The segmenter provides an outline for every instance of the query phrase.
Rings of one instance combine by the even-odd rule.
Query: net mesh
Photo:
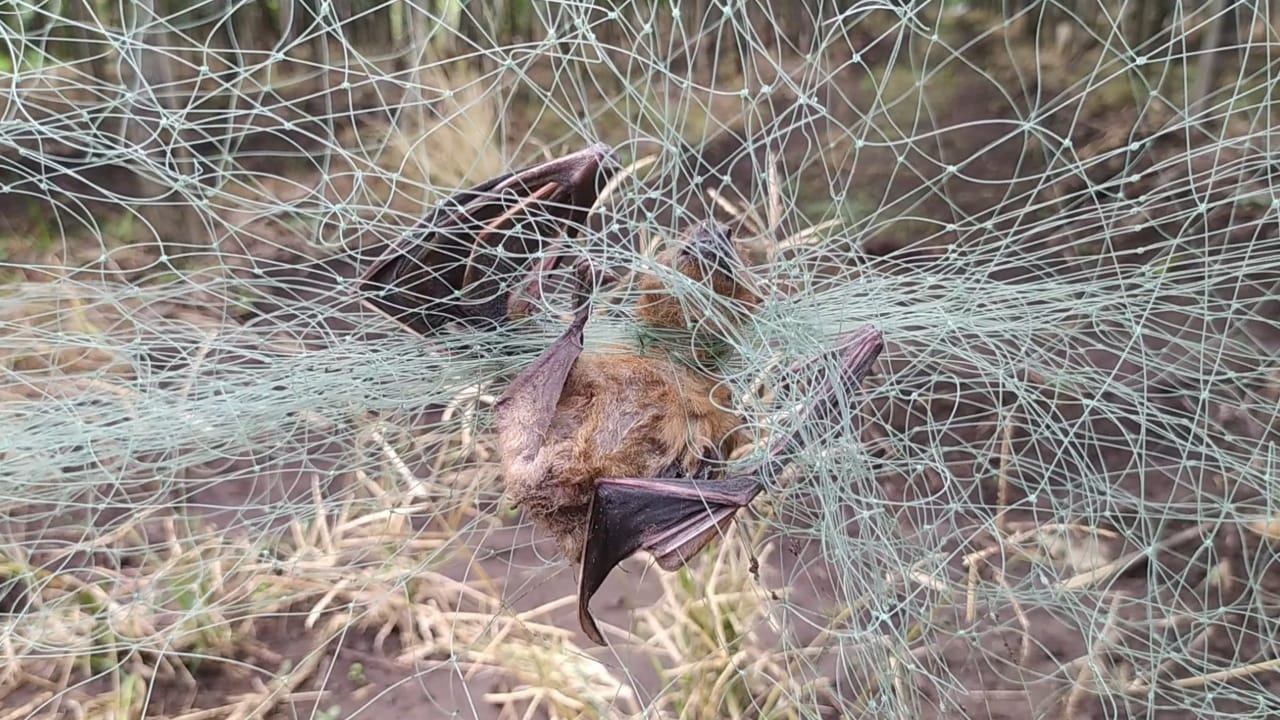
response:
[[[837,2],[526,3],[388,2],[89,3],[4,3],[0,146],[0,717],[28,717],[695,717],[1263,717],[1280,711],[1278,408],[1280,401],[1280,200],[1275,71],[1280,12],[1275,1]],[[786,421],[785,368],[819,357],[859,324],[874,322],[889,342],[862,395],[841,400],[838,422],[802,427],[793,464],[712,548],[675,574],[632,558],[592,602],[611,647],[595,648],[577,629],[574,570],[504,497],[490,410],[503,382],[562,329],[567,298],[551,293],[522,329],[450,329],[431,339],[352,321],[347,308],[361,264],[453,190],[599,140],[617,149],[622,167],[572,251],[634,270],[691,223],[712,217],[734,227],[762,285],[780,295],[738,332],[728,382],[750,428]],[[627,335],[626,314],[593,319],[587,345]],[[714,303],[703,287],[676,285],[683,303]]]

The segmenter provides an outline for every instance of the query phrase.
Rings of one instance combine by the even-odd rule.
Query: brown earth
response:
[[[1116,491],[1138,501],[1110,506],[1098,523],[1119,531],[1100,551],[1115,559],[1154,543],[1159,551],[1124,563],[1110,580],[1106,597],[1126,599],[1116,616],[1140,624],[1151,609],[1140,600],[1159,597],[1161,606],[1222,610],[1223,621],[1196,641],[1191,630],[1177,642],[1151,636],[1120,637],[1103,650],[1090,645],[1098,630],[1047,609],[992,602],[976,620],[965,617],[965,603],[933,600],[940,612],[914,643],[925,671],[910,676],[917,692],[934,706],[920,708],[919,717],[1023,718],[1070,711],[1073,718],[1145,716],[1171,719],[1251,710],[1244,695],[1210,698],[1198,687],[1161,686],[1159,697],[1070,690],[1145,672],[1143,651],[1198,642],[1195,653],[1206,667],[1226,667],[1275,658],[1264,628],[1280,588],[1274,547],[1230,522],[1166,523],[1144,535],[1129,514],[1137,504],[1235,502],[1241,507],[1265,506],[1256,489],[1230,480],[1208,455],[1187,463],[1185,429],[1172,420],[1196,413],[1177,399],[1195,388],[1192,378],[1174,373],[1151,381],[1149,401],[1167,385],[1166,424],[1146,427],[1089,413],[1082,399],[1067,396],[1018,399],[1023,408],[1008,421],[1015,401],[957,365],[948,376],[913,361],[913,347],[891,345],[877,381],[897,388],[877,404],[862,439],[874,459],[887,453],[885,428],[941,446],[952,480],[948,484],[935,469],[910,478],[884,471],[863,491],[875,501],[904,508],[886,521],[904,536],[923,543],[930,532],[954,544],[936,550],[956,553],[951,569],[963,579],[960,555],[999,545],[983,532],[934,525],[959,522],[949,508],[962,503],[973,527],[986,526],[1001,507],[1019,506],[1004,516],[1010,527],[1040,523],[1053,500],[1078,491],[1070,480],[1080,469],[1060,464],[1052,477],[1025,477],[1015,468],[1003,487],[997,480],[1001,454],[1044,468],[1058,450],[1039,441],[1033,418],[1050,417],[1078,426],[1078,441],[1095,449],[1092,472],[1113,475]],[[227,660],[208,660],[185,676],[157,680],[149,689],[147,716],[180,716],[195,709],[223,707],[245,693],[262,694],[287,668],[310,667],[306,680],[273,703],[269,718],[511,717],[481,696],[511,689],[513,681],[496,670],[475,673],[442,655],[415,662],[396,661],[402,649],[394,633],[378,648],[374,630],[353,628],[327,641],[304,625],[305,607],[253,620],[252,643]],[[893,198],[880,215],[908,214],[945,223],[955,218],[994,217],[1017,206],[1039,166],[1034,147],[990,120],[1022,115],[992,78],[1001,74],[988,63],[982,71],[957,67],[940,79],[948,97],[935,107],[936,147],[917,146],[901,162],[886,148],[862,151],[846,170],[863,198]],[[476,518],[453,545],[470,549],[437,570],[456,579],[485,576],[508,618],[573,595],[573,573],[525,523]],[[840,598],[817,543],[802,543],[783,525],[757,581],[762,595],[786,587],[788,607],[814,610],[829,607]],[[232,482],[211,477],[185,498],[212,524],[245,528],[244,508],[305,497],[311,490],[297,467],[264,479],[229,466]],[[800,183],[835,163],[805,163],[805,152],[814,136],[830,141],[868,107],[870,95],[855,70],[837,76],[827,89],[830,113],[811,135],[778,136],[778,147]],[[938,232],[924,242],[897,222],[870,231],[857,257],[868,266],[905,273],[925,271],[958,235]],[[657,595],[641,561],[635,559],[600,592],[593,605],[604,622],[623,628]],[[1159,121],[1122,107],[1100,107],[1070,127],[1077,148],[1111,149],[1131,141],[1124,132],[1108,141],[1102,130],[1120,126],[1142,132]],[[624,647],[586,651],[649,699],[663,691],[648,651]],[[744,186],[759,181],[747,162],[762,146],[729,135],[699,151],[692,165],[724,172]],[[1215,218],[1208,232],[1220,249],[1243,243],[1275,242],[1275,228],[1259,229],[1264,212]],[[1229,414],[1241,442],[1275,442],[1277,430],[1262,406]],[[1099,166],[1100,177],[1154,165],[1186,145],[1186,137],[1167,137],[1118,166]],[[1138,377],[1142,371],[1101,338],[1089,361],[1122,377]],[[569,603],[539,620],[566,629],[578,648],[588,648]],[[1260,357],[1280,349],[1280,335],[1264,320],[1250,332]],[[1202,581],[1225,562],[1241,575],[1215,594]],[[1018,584],[1017,570],[990,563],[980,569],[982,579]],[[242,254],[264,264],[291,258],[277,245]],[[1054,237],[1028,239],[1033,245],[1067,250],[1071,226]],[[1256,689],[1280,698],[1280,677],[1273,672],[1255,679]],[[1140,249],[1164,232],[1156,223],[1125,243]],[[2,709],[19,709],[36,691],[20,690],[1,699]],[[92,679],[67,695],[81,701],[106,688]],[[941,166],[967,160],[965,176],[941,181]],[[289,305],[279,293],[257,307],[261,313]],[[1196,667],[1163,669],[1170,678],[1195,676]],[[899,600],[905,609],[921,603],[905,585]],[[1102,258],[1075,257],[1076,266],[1102,267]],[[1205,711],[1152,709],[1176,701]],[[1138,196],[1162,185],[1159,177],[1131,192]],[[877,622],[869,614],[855,613],[850,626]],[[1162,183],[1195,182],[1192,176],[1165,175]],[[1199,414],[1225,418],[1230,408],[1212,407]],[[74,715],[69,704],[36,713]],[[940,438],[920,434],[942,425],[950,429]],[[241,236],[271,236],[265,224]],[[849,683],[859,670],[832,670]],[[847,530],[854,536],[863,528],[853,516]],[[1002,453],[978,453],[973,449],[1001,446]],[[1230,152],[1216,158],[1219,168],[1231,162]],[[840,688],[847,701],[862,689]],[[1253,302],[1266,304],[1266,292],[1254,292]],[[1070,105],[1045,124],[1071,115]],[[946,688],[928,677],[948,677]]]

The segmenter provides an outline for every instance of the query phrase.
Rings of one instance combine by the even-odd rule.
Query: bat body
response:
[[[573,325],[528,369],[516,377],[497,404],[497,425],[508,494],[554,537],[567,558],[583,558],[584,548],[601,540],[588,519],[601,481],[629,478],[710,478],[715,467],[751,438],[738,415],[730,411],[731,391],[695,362],[681,362],[660,347],[647,352],[618,347],[582,354],[582,332],[589,314],[583,277],[579,279],[579,305]],[[659,262],[721,293],[724,311],[713,316],[680,303],[655,274],[643,274],[638,283],[637,319],[652,329],[680,333],[700,324],[722,329],[733,323],[733,316],[750,312],[760,300],[749,285],[732,276],[741,269],[736,249],[724,228],[706,226],[696,229],[682,246],[659,256]],[[621,554],[610,566],[583,566],[602,580],[615,563],[636,550],[624,542],[606,555]],[[691,556],[707,542],[687,542],[681,551]],[[670,503],[660,499],[648,504],[658,514]],[[659,494],[667,488],[656,480]],[[584,573],[584,584],[595,582]],[[705,509],[701,499],[692,502]]]
[[[647,478],[707,476],[714,461],[727,459],[738,446],[751,440],[737,415],[724,410],[732,401],[727,387],[667,359],[633,354],[593,353],[580,355],[569,368],[543,435],[536,432],[541,426],[508,403],[499,416],[499,439],[508,496],[556,538],[565,557],[579,559],[587,537],[588,514],[599,478]]]
[[[712,224],[696,227],[678,246],[658,256],[658,262],[713,293],[715,302],[688,303],[657,274],[641,274],[634,317],[644,326],[675,341],[647,348],[617,347],[584,353],[583,334],[590,315],[589,294],[594,278],[587,263],[577,265],[575,318],[559,338],[513,379],[494,407],[498,441],[508,496],[555,539],[564,555],[581,563],[578,610],[583,631],[599,645],[605,642],[589,610],[589,600],[618,562],[640,550],[649,551],[664,570],[676,570],[728,527],[736,512],[758,496],[765,468],[756,465],[726,476],[726,461],[740,446],[753,441],[710,361],[718,345],[762,302],[726,229]],[[542,275],[559,261],[546,247],[576,232],[617,165],[607,147],[598,146],[511,173],[454,195],[436,207],[417,231],[383,255],[360,279],[366,302],[413,331],[425,334],[450,321],[505,320],[527,314]],[[869,326],[852,333],[840,351],[842,375],[811,389],[813,400],[805,411],[830,418],[840,390],[858,386],[882,349],[881,335]],[[789,442],[774,442],[766,462],[777,463]],[[694,348],[685,358],[673,350],[681,346]]]

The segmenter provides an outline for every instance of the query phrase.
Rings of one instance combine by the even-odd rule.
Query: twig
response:
[[[1098,657],[1111,642],[1109,635],[1114,623],[1120,600],[1125,596],[1117,593],[1112,599],[1105,628],[1101,635],[1095,642],[1091,644],[1087,655],[1082,660],[1076,677],[1074,686],[1069,694],[1061,716],[1065,720],[1077,717],[1077,707],[1084,694],[1086,683],[1093,674],[1093,664],[1088,660]]]
[[[656,162],[658,155],[652,155],[636,159],[632,163],[618,171],[606,184],[597,197],[596,203],[591,207],[591,212],[595,212],[598,208],[602,207],[605,201],[625,179],[630,177],[642,169]]]
[[[1041,526],[1035,525],[1008,537],[1001,537],[997,534],[995,544],[967,554],[962,561],[962,565],[968,569],[968,585],[966,601],[966,621],[972,624],[976,618],[976,597],[980,566],[979,561],[983,561],[1007,547],[1014,546],[1037,535],[1064,530],[1083,532],[1089,534],[1100,534],[1106,536],[1115,536],[1111,531],[1099,528],[1093,528],[1073,523],[1056,523]]]
[[[218,336],[218,331],[206,331],[204,340],[197,349],[188,371],[179,391],[179,397],[184,400],[188,398],[191,389],[214,342]]]
[[[1014,424],[1011,417],[1005,417],[1004,423],[997,480],[997,510],[994,520],[996,530],[1002,533],[1006,531],[1007,515],[1009,499],[1008,466],[1012,450],[1011,445]]]
[[[724,197],[714,189],[708,189],[704,192],[715,203],[742,223],[748,226],[749,231],[756,236],[762,234],[761,223],[752,210],[741,208]]]
[[[820,233],[830,228],[835,226],[839,223],[839,219],[832,219],[806,228],[778,242],[776,248],[775,252],[781,252],[797,246],[807,244],[816,236]]]
[[[308,630],[313,628],[320,617],[338,594],[346,590],[350,583],[350,578],[344,578],[340,580],[321,597],[308,614],[306,619],[304,625]]]
[[[1148,548],[1138,550],[1092,570],[1075,576],[1062,583],[1061,588],[1065,590],[1081,590],[1114,574],[1122,572],[1138,562],[1153,555],[1155,551],[1172,547],[1178,545],[1204,533],[1212,524],[1207,522],[1183,530],[1164,539]]]
[[[1280,671],[1280,658],[1268,660],[1197,676],[1175,680],[1170,683],[1173,687],[1181,689],[1199,688],[1211,683],[1238,679],[1264,672],[1273,671]]]
[[[338,634],[334,633],[329,635],[323,640],[286,676],[276,678],[266,687],[265,691],[256,696],[240,701],[227,717],[227,720],[245,720],[249,717],[265,717],[272,708],[290,694],[294,693],[301,684],[311,677],[322,660],[328,653],[324,651]]]
[[[767,167],[766,182],[768,203],[766,208],[767,218],[767,231],[771,237],[775,234],[781,225],[783,212],[782,204],[781,187],[778,168],[779,161],[770,148],[766,154],[766,163]],[[772,250],[777,243],[770,243]],[[774,253],[770,252],[770,261]]]
[[[1166,672],[1182,658],[1178,656],[1172,656],[1160,663],[1151,673],[1149,677],[1136,678],[1126,687],[1126,692],[1130,694],[1144,693],[1161,675]],[[1208,625],[1187,644],[1187,654],[1196,651],[1208,641],[1214,627],[1213,625]]]
[[[1019,664],[1025,668],[1029,659],[1031,631],[1030,622],[1023,608],[1008,583],[1004,573],[997,569],[995,576],[997,581],[1009,594],[1009,600],[1015,615],[1024,632],[1021,639],[1019,655]]]
[[[34,697],[29,702],[2,716],[0,716],[0,720],[15,720],[32,717],[31,711],[38,707],[43,705],[53,697],[53,693],[49,692],[44,692]]]
[[[395,450],[387,442],[380,428],[375,426],[371,430],[371,436],[378,445],[387,459],[408,489],[406,496],[411,498],[428,495],[428,491],[424,482],[417,478]]]

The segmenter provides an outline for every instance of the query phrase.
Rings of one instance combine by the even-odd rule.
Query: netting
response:
[[[1280,402],[1280,155],[1275,92],[1280,10],[1274,0],[750,3],[148,2],[134,4],[5,2],[0,176],[0,717],[797,717],[1267,717],[1280,713],[1278,409]],[[736,331],[724,379],[752,434],[788,424],[787,368],[828,369],[825,351],[869,321],[888,342],[861,395],[841,399],[838,422],[799,427],[792,464],[709,550],[675,574],[629,559],[592,602],[610,646],[589,645],[574,616],[575,569],[503,494],[491,408],[504,383],[565,327],[568,296],[549,292],[517,327],[450,327],[427,339],[351,314],[357,272],[451,191],[599,141],[615,148],[621,168],[575,242],[559,250],[626,270],[653,269],[653,255],[701,219],[729,224],[772,300]],[[601,290],[587,346],[633,337],[628,284]],[[717,301],[704,287],[671,279],[682,302],[704,308]]]

